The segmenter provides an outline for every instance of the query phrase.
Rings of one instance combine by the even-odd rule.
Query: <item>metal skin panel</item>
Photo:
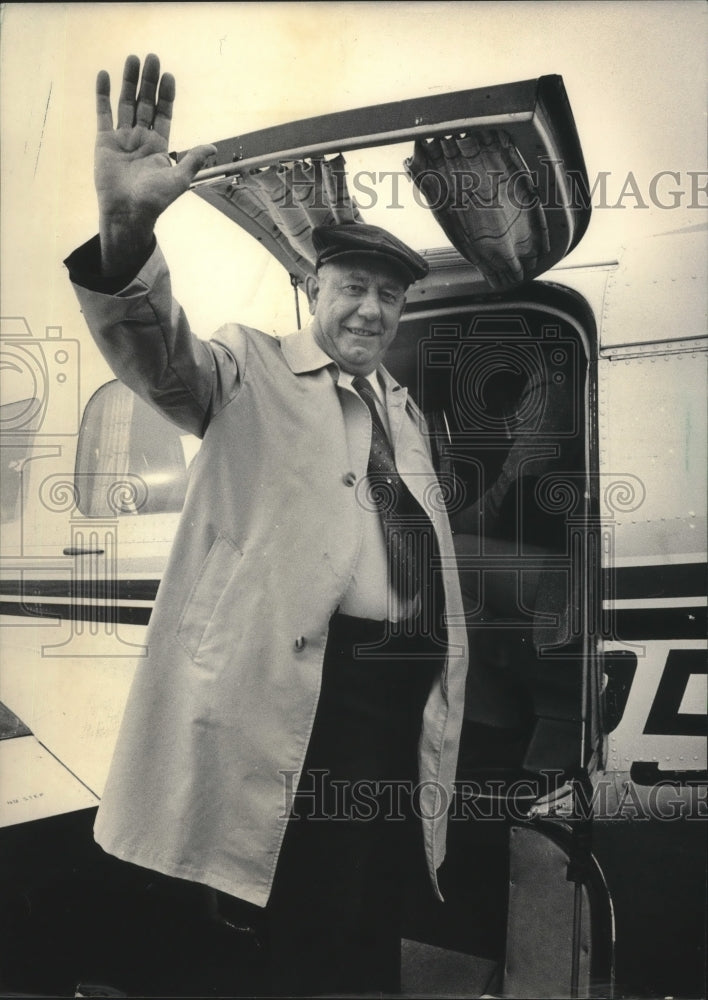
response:
[[[607,767],[612,770],[629,771],[634,764],[655,765],[659,772],[706,770],[704,718],[706,691],[705,643],[706,481],[706,358],[697,341],[619,349],[599,361],[600,502],[606,530],[604,555],[608,584],[603,600],[605,650],[609,653],[621,651],[636,658],[636,676],[618,726],[609,733]]]
[[[9,803],[7,799],[35,794],[33,778],[35,766],[50,775],[49,767],[64,765],[90,797],[76,799],[66,783],[57,784],[56,794],[50,794],[50,781],[41,787],[46,815],[95,804],[102,793],[124,707],[145,634],[145,627],[121,625],[119,638],[109,624],[72,619],[2,616],[3,658],[0,698],[34,734],[31,739],[40,743],[49,762],[39,759],[29,769],[19,757],[16,767],[9,768],[9,755],[21,752],[8,746],[23,743],[30,737],[0,741],[0,773],[8,788],[0,803],[0,826],[19,822],[20,808]],[[33,629],[25,623],[40,622]],[[66,790],[66,807],[62,797]]]
[[[3,776],[3,809],[0,815],[0,827],[27,822],[98,805],[98,797],[31,734],[12,739],[5,739],[0,742],[0,772]]]
[[[703,226],[689,230],[657,235],[632,244],[621,255],[618,267],[609,277],[601,327],[601,346],[603,350],[630,344],[658,344],[705,335],[708,306],[705,277],[708,266],[708,229]]]
[[[598,367],[601,494],[601,515],[614,529],[614,557],[654,556],[657,563],[664,561],[667,553],[680,553],[706,559],[706,355],[697,343],[684,352],[625,355],[600,360]],[[661,351],[669,351],[668,345],[663,345]]]
[[[502,995],[519,998],[555,998],[571,996],[571,972],[575,886],[566,879],[569,857],[553,840],[538,831],[527,827],[513,826],[510,831],[510,872],[506,959]],[[582,897],[579,997],[589,997],[591,945],[589,897],[583,888]]]

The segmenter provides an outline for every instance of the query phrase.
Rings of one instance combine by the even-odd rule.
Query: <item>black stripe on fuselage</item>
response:
[[[706,595],[708,580],[708,567],[705,562],[617,567],[613,569],[608,568],[603,571],[603,582],[604,596],[619,599],[674,598]]]
[[[604,597],[613,599],[674,598],[705,595],[708,582],[708,568],[705,562],[620,567],[603,570]],[[47,597],[63,597],[70,599],[91,597],[124,601],[137,600],[154,600],[160,580],[156,579],[66,579],[16,579],[3,581],[1,587],[3,595],[36,598]]]
[[[45,597],[65,598],[69,600],[94,599],[118,600],[124,602],[136,600],[154,601],[160,580],[156,579],[73,579],[67,577],[60,579],[31,579],[27,578],[4,580],[0,583],[0,590],[3,597],[18,596],[28,603],[35,603]]]
[[[611,626],[605,629],[605,636],[620,640],[700,639],[706,638],[706,607],[646,608],[617,609],[604,613],[611,616]]]
[[[64,620],[119,623],[144,626],[148,624],[152,609],[148,607],[138,607],[126,605],[56,604],[46,604],[35,602],[0,601],[0,614],[8,616],[25,618],[58,619]]]
[[[150,617],[151,608],[132,606],[129,602],[139,600],[150,601],[155,599],[159,583],[157,579],[137,580],[125,579],[72,580],[66,579],[16,579],[2,582],[2,597],[20,597],[19,601],[0,600],[0,613],[16,617],[54,618],[147,625]],[[701,596],[705,593],[706,563],[697,563],[620,567],[614,570],[614,594],[607,590],[611,571],[605,570],[605,595],[621,600],[640,600],[650,598],[679,599],[691,596]],[[705,607],[678,607],[668,608],[622,608],[605,611],[606,620],[612,621],[604,633],[620,639],[705,639],[707,620]],[[64,598],[67,603],[42,603],[42,597]],[[106,600],[109,605],[94,605],[92,600]]]
[[[705,607],[686,608],[652,609],[624,609],[614,612],[611,628],[606,629],[605,636],[620,640],[705,639],[707,618]],[[148,625],[152,608],[126,605],[59,604],[46,604],[35,602],[0,601],[0,614],[14,617],[35,618],[56,618],[68,620],[121,623],[139,625]]]

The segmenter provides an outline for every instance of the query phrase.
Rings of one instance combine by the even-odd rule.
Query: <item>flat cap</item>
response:
[[[429,266],[424,259],[404,243],[382,228],[362,223],[351,222],[327,226],[319,226],[312,229],[312,242],[317,255],[316,264],[318,268],[329,261],[341,256],[354,253],[369,254],[382,258],[398,266],[404,273],[410,283],[424,277],[429,273]]]

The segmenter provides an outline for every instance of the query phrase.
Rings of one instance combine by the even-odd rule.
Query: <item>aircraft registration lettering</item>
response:
[[[628,771],[635,763],[655,763],[660,771],[705,770],[707,765],[705,733],[706,673],[706,642],[673,639],[669,641],[645,641],[638,650],[637,669],[622,716],[609,738],[607,770]],[[625,643],[607,641],[604,646],[608,653],[627,648]]]

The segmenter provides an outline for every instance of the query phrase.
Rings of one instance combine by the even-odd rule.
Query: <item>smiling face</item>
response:
[[[306,288],[311,313],[314,317],[313,331],[316,342],[343,370],[352,374],[366,375],[374,370],[395,337],[405,302],[406,283],[396,267],[367,255],[351,254],[323,265],[316,276],[307,278]]]

